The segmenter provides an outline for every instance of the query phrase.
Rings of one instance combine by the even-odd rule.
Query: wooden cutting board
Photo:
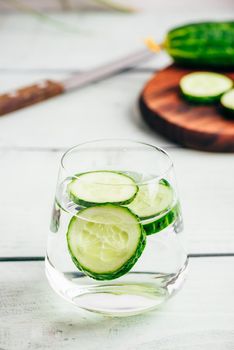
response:
[[[140,96],[140,109],[144,119],[153,129],[167,137],[173,141],[186,147],[201,150],[219,152],[234,152],[234,120],[225,119],[217,106],[197,105],[186,102],[180,95],[179,86],[179,82],[182,76],[193,71],[190,69],[183,69],[172,65],[154,75],[152,79],[146,84]],[[227,72],[226,75],[234,79],[234,72]]]

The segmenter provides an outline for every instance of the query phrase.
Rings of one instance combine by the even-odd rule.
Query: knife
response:
[[[148,49],[145,48],[115,61],[87,71],[83,73],[77,73],[66,79],[61,81],[49,80],[44,80],[33,85],[25,87],[0,95],[0,116],[1,116],[14,111],[48,99],[56,96],[101,80],[132,67],[141,62],[153,57],[154,53]]]

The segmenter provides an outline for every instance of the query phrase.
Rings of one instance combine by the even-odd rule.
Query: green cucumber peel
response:
[[[145,231],[147,235],[150,235],[155,234],[165,229],[173,223],[179,216],[181,211],[179,202],[172,208],[172,209],[161,217],[151,222],[149,222],[145,224],[143,222],[143,226]]]

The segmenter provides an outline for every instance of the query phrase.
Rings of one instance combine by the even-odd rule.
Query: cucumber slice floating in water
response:
[[[232,88],[233,84],[231,79],[224,75],[212,72],[196,72],[185,75],[180,81],[180,88],[183,95],[186,99],[192,102],[203,103],[211,103],[219,100],[223,93],[224,93]]]
[[[222,96],[220,101],[226,115],[234,118],[234,89],[231,89],[231,90],[227,92]]]
[[[117,172],[111,171],[93,171],[77,175],[75,179],[70,182],[67,189],[70,198],[77,204],[87,207],[98,204],[110,203],[119,204],[127,204],[131,202],[135,197],[138,191],[138,187],[133,179],[129,176],[125,174]]]
[[[168,182],[164,178],[157,183],[149,184],[144,184],[139,186],[139,190],[134,200],[129,204],[127,206],[130,210],[142,219],[147,219],[155,216],[167,210],[172,206],[174,193],[172,188]]]
[[[127,273],[134,265],[142,253],[144,249],[146,241],[146,234],[137,216],[132,213],[127,207],[121,207],[111,204],[101,204],[96,206],[84,209],[80,211],[71,219],[67,233],[67,238],[68,248],[73,261],[77,268],[82,271],[87,275],[98,280],[109,280],[117,278]]]
[[[153,220],[144,224],[144,229],[147,235],[149,235],[157,233],[168,227],[170,225],[180,216],[180,204],[178,203],[166,213],[158,219]],[[181,226],[181,221],[180,224]]]

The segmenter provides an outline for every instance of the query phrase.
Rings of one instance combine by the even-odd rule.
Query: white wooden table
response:
[[[170,61],[164,54],[153,60],[125,73],[47,102],[11,114],[0,119],[0,225],[1,229],[0,248],[0,350],[44,349],[127,350],[196,350],[205,349],[220,350],[234,350],[234,235],[233,200],[234,156],[230,154],[212,154],[183,149],[151,131],[142,121],[136,107],[137,97],[143,85],[155,70],[159,69]],[[185,236],[190,259],[190,271],[188,279],[180,293],[158,310],[141,316],[122,319],[115,318],[111,319],[87,313],[71,306],[55,295],[48,285],[44,275],[43,260],[58,167],[61,154],[66,148],[89,139],[118,136],[146,141],[167,148],[174,159],[185,220]],[[210,2],[192,10],[187,7],[183,9],[174,7],[172,13],[157,6],[157,11],[147,11],[133,15],[124,15],[112,13],[53,14],[67,25],[66,30],[21,14],[0,14],[0,92],[47,77],[56,78],[64,77],[74,71],[82,71],[140,47],[142,38],[153,33],[159,40],[168,28],[181,22],[211,18],[232,18],[232,2],[226,1],[221,8],[219,1]]]

